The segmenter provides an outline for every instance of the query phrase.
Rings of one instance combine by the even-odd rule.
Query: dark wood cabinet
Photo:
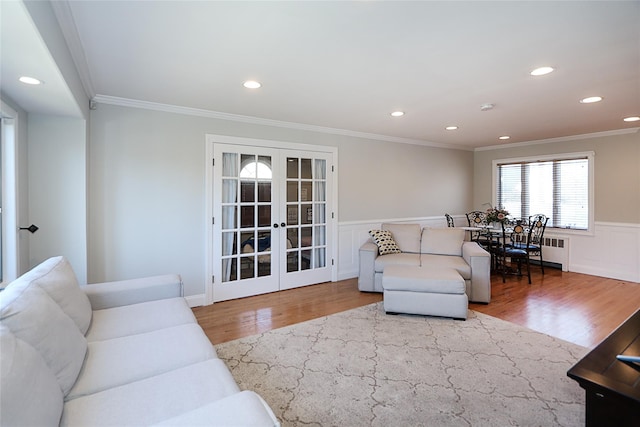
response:
[[[586,423],[587,427],[604,426],[640,426],[640,364],[628,363],[617,360],[616,356],[620,354],[631,356],[640,356],[640,310],[638,310],[603,341],[568,371],[567,375],[578,382],[586,393]]]

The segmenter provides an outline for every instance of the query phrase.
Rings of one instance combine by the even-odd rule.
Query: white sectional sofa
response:
[[[380,255],[378,246],[370,239],[359,248],[359,272],[358,285],[360,291],[369,292],[383,292],[383,276],[386,265],[397,265],[416,266],[425,269],[455,269],[465,281],[466,294],[470,302],[489,303],[491,296],[490,269],[491,259],[490,254],[474,242],[464,241],[465,231],[461,229],[422,227],[418,224],[383,223],[381,229],[390,232],[400,252]]]
[[[0,359],[1,375],[0,398],[0,426],[46,426],[53,425],[76,426],[206,425],[211,426],[278,426],[279,422],[263,399],[253,391],[240,391],[224,362],[217,358],[215,349],[199,325],[182,295],[182,283],[179,275],[167,275],[125,281],[79,286],[70,264],[63,256],[49,259],[14,281],[0,292]]]

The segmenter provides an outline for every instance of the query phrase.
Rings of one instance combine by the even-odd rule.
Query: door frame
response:
[[[0,192],[2,199],[0,206],[2,210],[0,237],[1,253],[0,260],[2,264],[0,278],[0,289],[4,287],[17,278],[22,269],[21,260],[26,259],[24,255],[28,249],[28,242],[21,246],[18,234],[18,225],[20,204],[19,195],[20,184],[19,169],[19,138],[18,113],[3,101],[0,100],[0,129],[2,141],[0,145],[0,160],[2,164],[0,168],[2,188]]]
[[[337,240],[338,226],[337,218],[338,206],[338,147],[315,145],[281,141],[249,138],[212,134],[205,134],[205,222],[206,226],[205,239],[205,299],[204,304],[209,305],[214,303],[213,286],[214,264],[213,255],[214,251],[213,246],[213,186],[213,170],[214,144],[228,144],[267,148],[317,152],[330,154],[331,158],[332,169],[328,172],[333,174],[332,181],[331,201],[333,208],[327,230],[332,234],[334,243],[329,255],[331,262],[331,282],[337,281],[337,270],[338,244]]]

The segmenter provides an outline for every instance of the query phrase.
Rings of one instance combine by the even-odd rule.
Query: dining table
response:
[[[490,224],[480,224],[476,226],[465,226],[455,227],[455,228],[464,230],[470,232],[465,236],[465,240],[472,241],[474,240],[472,236],[474,232],[479,232],[488,237],[490,242],[488,243],[481,244],[491,255],[491,267],[492,271],[498,271],[502,268],[508,268],[505,266],[500,266],[496,254],[495,250],[502,245],[501,241],[503,238],[503,231],[502,227],[495,227]],[[504,237],[513,233],[513,227],[505,227],[504,231],[505,235]]]
[[[501,228],[494,227],[491,225],[485,224],[481,224],[476,226],[460,226],[455,228],[464,230],[469,232],[465,240],[469,240],[469,241],[473,240],[472,237],[472,232],[480,232],[489,233],[492,237],[499,238],[502,232]],[[504,230],[507,231],[509,230]]]

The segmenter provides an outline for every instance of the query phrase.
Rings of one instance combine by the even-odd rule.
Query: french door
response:
[[[331,280],[333,243],[332,228],[332,157],[330,153],[281,149],[254,146],[213,143],[213,216],[212,239],[213,301],[220,301],[297,287]]]

